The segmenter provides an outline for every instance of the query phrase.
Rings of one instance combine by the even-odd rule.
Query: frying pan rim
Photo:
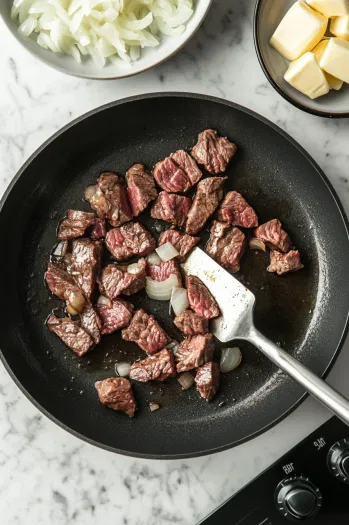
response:
[[[0,215],[8,197],[23,173],[38,155],[61,135],[82,121],[98,113],[120,105],[148,99],[167,98],[173,97],[178,98],[188,98],[197,99],[224,105],[242,112],[262,122],[278,133],[299,151],[314,168],[326,186],[337,207],[349,238],[349,221],[343,206],[331,183],[321,168],[300,144],[287,133],[271,121],[255,112],[237,103],[209,95],[189,92],[173,92],[156,92],[136,95],[113,101],[93,109],[81,115],[61,128],[47,139],[27,160],[18,171],[10,183],[0,201]],[[224,451],[250,441],[273,427],[284,419],[296,409],[306,398],[310,394],[306,392],[290,407],[268,424],[247,436],[234,442],[199,451],[193,452],[170,454],[159,454],[132,452],[123,450],[100,443],[76,431],[58,419],[42,406],[25,388],[12,370],[0,347],[0,359],[12,379],[21,391],[38,410],[65,431],[87,443],[108,451],[130,457],[146,459],[170,460],[200,457]],[[348,312],[344,328],[338,345],[321,377],[325,378],[332,368],[342,348],[349,330],[349,312]]]

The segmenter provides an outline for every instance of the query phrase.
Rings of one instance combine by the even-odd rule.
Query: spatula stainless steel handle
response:
[[[300,384],[311,394],[349,426],[349,401],[306,367],[259,332],[253,324],[253,313],[255,302],[255,296],[241,283],[212,259],[203,251],[199,248],[195,248],[182,267],[186,274],[197,276],[208,288],[218,303],[222,315],[212,321],[212,330],[217,339],[225,343],[237,339],[243,339],[249,341],[274,363]]]
[[[342,395],[317,376],[306,367],[282,349],[267,338],[254,327],[252,327],[249,334],[244,338],[255,346],[267,357],[275,364],[300,384],[319,401],[329,409],[346,424],[349,426],[349,401]]]

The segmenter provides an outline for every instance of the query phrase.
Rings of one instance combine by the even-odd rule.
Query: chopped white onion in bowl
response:
[[[153,252],[147,256],[147,261],[149,265],[157,265],[161,263],[161,260],[158,254],[155,251]]]
[[[226,373],[231,371],[239,366],[241,362],[242,358],[242,353],[238,347],[231,348],[223,348],[221,352],[220,369],[221,373]]]
[[[171,299],[172,289],[179,286],[178,279],[175,274],[171,274],[169,278],[163,281],[156,281],[149,277],[146,277],[146,290],[147,294],[151,299],[163,301]]]
[[[14,0],[11,12],[11,18],[19,22],[19,33],[24,37],[34,36],[39,46],[52,52],[70,55],[80,64],[82,55],[90,55],[98,67],[104,67],[108,60],[124,62],[128,64],[140,58],[142,49],[159,46],[163,36],[179,36],[184,32],[186,24],[194,13],[194,0]]]
[[[194,383],[195,382],[194,378],[189,372],[185,372],[178,377],[178,381],[184,390],[186,390],[190,388]]]
[[[163,262],[167,262],[171,260],[179,255],[179,253],[173,245],[169,242],[166,243],[156,248],[156,251],[159,256]]]
[[[130,363],[124,362],[120,362],[115,365],[115,370],[117,374],[121,377],[125,377],[129,376],[131,366]]]
[[[171,306],[175,315],[178,316],[182,314],[185,310],[189,308],[189,304],[187,290],[184,288],[179,288],[177,287],[172,289],[171,300]]]

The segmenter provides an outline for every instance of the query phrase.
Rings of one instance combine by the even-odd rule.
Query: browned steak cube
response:
[[[196,335],[186,338],[179,346],[175,354],[177,372],[180,373],[196,368],[213,359],[213,357],[215,346],[212,334],[207,334],[203,335]]]
[[[76,283],[72,275],[71,275],[59,265],[54,263],[49,263],[45,278],[49,288],[52,293],[61,299],[66,301],[67,306],[72,306],[76,311],[76,313],[82,312],[85,305],[85,298],[79,287]]]
[[[217,217],[221,221],[226,222],[232,225],[247,228],[258,227],[258,218],[254,210],[247,202],[241,194],[236,191],[232,191],[227,193],[218,211]]]
[[[278,275],[283,275],[290,272],[294,272],[302,269],[304,266],[301,262],[300,254],[298,250],[292,250],[287,253],[283,254],[277,251],[271,251],[270,256],[270,264],[268,268],[267,267],[268,272],[274,272]]]
[[[223,173],[230,161],[237,152],[237,148],[236,144],[232,143],[225,137],[220,137],[215,130],[209,129],[199,134],[198,141],[192,150],[192,155],[198,163],[204,165],[207,171],[212,174],[216,174]]]
[[[176,368],[173,354],[169,349],[164,349],[156,354],[145,359],[134,363],[131,367],[130,374],[129,373],[130,379],[142,382],[155,381],[153,380],[164,381],[168,378],[176,375]]]
[[[96,241],[86,238],[73,240],[72,247],[71,270],[75,280],[84,293],[89,302],[92,300],[92,296],[96,285],[96,278],[101,266],[102,249],[103,249],[101,241]]]
[[[80,357],[86,354],[95,344],[93,339],[80,325],[80,321],[74,321],[67,317],[65,318],[58,318],[53,314],[48,318],[47,325],[50,331],[54,333],[72,350]]]
[[[102,301],[100,297],[97,303],[96,308],[100,317],[102,320],[102,327],[101,334],[110,334],[128,326],[132,318],[134,306],[129,302],[119,298],[117,298],[113,301],[109,300],[104,296]]]
[[[198,368],[197,373],[195,379],[197,389],[203,399],[210,401],[215,396],[218,391],[220,384],[220,373],[218,364],[214,362],[209,362]]]
[[[211,230],[210,238],[206,248],[207,253],[222,266],[234,274],[240,270],[240,260],[246,248],[246,239],[244,233],[236,227],[232,227],[225,223],[214,220]]]
[[[97,240],[101,239],[105,237],[107,232],[106,229],[106,224],[104,219],[96,218],[93,224],[93,228],[91,234],[92,239]]]
[[[181,286],[182,282],[181,274],[178,265],[176,261],[172,259],[172,260],[166,262],[162,262],[157,265],[148,265],[148,274],[153,280],[161,282],[169,278],[173,274],[177,276],[178,282],[178,286]]]
[[[159,219],[184,228],[186,222],[187,216],[192,204],[192,200],[188,197],[168,193],[164,191],[159,193],[157,198],[151,209],[151,217],[155,219]]]
[[[99,398],[100,402],[104,405],[114,410],[124,412],[130,417],[134,417],[137,407],[133,392],[131,383],[126,378],[114,377],[113,378],[109,378],[96,382],[95,385]]]
[[[143,309],[137,311],[127,329],[123,330],[122,334],[123,340],[130,341],[137,343],[140,347],[142,349],[150,354],[154,354],[165,347],[171,340],[167,333],[166,333],[152,315],[148,315]]]
[[[210,177],[203,180],[198,184],[196,194],[191,208],[188,214],[186,226],[186,232],[191,235],[195,235],[201,231],[209,218],[215,211],[223,197],[223,188],[226,177]]]
[[[291,246],[291,241],[288,235],[282,228],[282,224],[278,219],[274,219],[265,223],[258,227],[255,231],[255,237],[261,239],[270,249],[275,250],[286,253],[290,250]]]
[[[112,172],[103,172],[98,178],[94,195],[88,195],[87,199],[90,203],[91,207],[95,210],[101,219],[108,219],[113,227],[118,227],[132,219],[132,214],[128,200],[126,190],[123,184],[123,178]]]
[[[202,172],[198,167],[194,159],[187,153],[183,150],[179,150],[157,163],[154,168],[154,176],[159,186],[167,192],[186,192],[195,184],[199,181],[202,176]]]
[[[155,182],[153,176],[145,170],[145,167],[141,164],[134,164],[127,172],[126,176],[128,188],[127,191],[129,203],[134,217],[138,216],[145,210],[149,203],[157,197],[157,191],[155,187]]]
[[[128,266],[124,266],[112,264],[105,267],[102,273],[100,281],[100,291],[112,300],[121,294],[130,295],[136,293],[145,287],[146,281],[145,279],[146,275],[146,263],[145,259],[140,259],[137,264],[133,264]]]
[[[158,240],[158,247],[168,242],[170,242],[176,249],[179,253],[179,257],[178,255],[177,258],[182,263],[188,254],[196,245],[200,241],[200,237],[194,237],[178,231],[172,228],[171,228],[164,231],[160,236]]]
[[[114,228],[108,232],[105,239],[105,243],[108,249],[117,261],[124,261],[132,257],[133,255],[144,256],[152,252],[156,246],[156,242],[151,234],[142,224],[131,222],[119,228]]]
[[[174,322],[175,326],[185,335],[204,334],[208,332],[208,319],[204,318],[200,316],[196,313],[190,310],[185,310],[183,313],[175,317]]]
[[[68,210],[66,218],[61,221],[59,225],[58,232],[58,240],[67,240],[83,236],[87,228],[94,224],[95,217],[93,213],[86,212],[74,210]]]
[[[80,322],[81,326],[92,338],[95,344],[99,343],[101,339],[102,322],[98,314],[95,309],[91,304],[87,304],[84,309],[84,310],[80,316]]]
[[[211,319],[220,316],[220,310],[215,300],[211,294],[208,289],[198,277],[192,276],[186,276],[186,286],[188,295],[188,299],[190,307],[195,312],[201,317],[207,319]]]

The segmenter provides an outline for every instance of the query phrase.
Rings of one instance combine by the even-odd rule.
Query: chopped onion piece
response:
[[[264,242],[260,239],[256,238],[252,238],[249,242],[249,247],[251,250],[255,250],[266,251],[266,246]]]
[[[149,265],[157,265],[161,263],[161,260],[158,254],[155,251],[153,252],[147,256],[147,261]]]
[[[68,302],[66,306],[67,312],[72,315],[79,315],[79,312]]]
[[[189,372],[185,372],[178,377],[178,381],[184,390],[186,390],[190,388],[194,383],[195,382],[194,378]]]
[[[69,294],[69,300],[67,301],[67,305],[70,304],[78,313],[82,312],[85,306],[85,298],[81,291],[74,291]]]
[[[156,403],[152,402],[150,402],[149,405],[150,411],[153,412],[159,409],[160,409],[160,405]]]
[[[98,305],[102,305],[110,307],[112,306],[112,301],[107,297],[103,295],[100,295],[98,298],[97,303]]]
[[[172,289],[171,300],[171,305],[175,315],[178,316],[182,314],[187,308],[188,310],[189,304],[187,290],[184,288],[179,288],[177,287]]]
[[[139,263],[134,263],[127,266],[127,272],[133,274],[138,274],[140,271],[142,267]]]
[[[130,363],[124,362],[120,362],[115,365],[115,367],[116,373],[121,377],[125,377],[129,376],[131,366]]]
[[[163,262],[166,262],[174,258],[179,255],[179,253],[173,245],[169,242],[168,242],[155,249],[157,250],[156,251],[159,256]]]
[[[84,194],[87,201],[90,201],[95,194],[97,190],[97,186],[95,185],[89,185],[85,190]]]
[[[64,241],[62,241],[57,244],[52,253],[53,256],[58,257],[63,257],[66,255],[68,247],[68,241],[66,240]]]
[[[220,370],[223,374],[231,371],[239,366],[241,362],[242,358],[242,353],[238,347],[231,348],[226,348],[222,349],[221,354],[220,366]]]
[[[161,282],[153,280],[149,277],[146,277],[146,291],[148,295],[151,299],[163,301],[170,300],[173,288],[178,287],[179,284],[177,276],[175,274],[171,274],[169,278]]]

